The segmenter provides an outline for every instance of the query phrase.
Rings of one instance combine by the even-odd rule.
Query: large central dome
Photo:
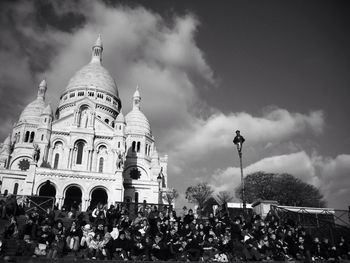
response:
[[[117,86],[114,80],[107,70],[98,62],[91,61],[88,65],[85,66],[81,69],[72,77],[67,86],[66,91],[68,91],[83,88],[95,88],[99,90],[107,92],[118,97],[118,91]]]
[[[66,92],[75,90],[80,89],[90,88],[99,90],[103,92],[106,92],[119,98],[117,86],[115,81],[106,69],[101,65],[102,57],[103,46],[102,45],[101,36],[99,36],[94,45],[92,49],[93,49],[92,58],[89,64],[88,64],[78,71],[75,74],[70,80],[66,88]]]

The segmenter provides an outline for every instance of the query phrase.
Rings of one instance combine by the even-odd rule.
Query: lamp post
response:
[[[245,187],[243,174],[242,157],[242,147],[245,140],[243,136],[241,135],[239,130],[237,130],[236,133],[236,135],[233,141],[233,142],[237,147],[237,149],[240,161],[241,178],[241,182],[242,188],[241,197],[243,205],[243,210],[244,216],[246,213],[246,208],[245,191]]]
[[[162,204],[161,203],[161,189],[162,177],[161,173],[163,172],[160,172],[157,178],[158,186],[159,187],[158,190],[158,205]]]

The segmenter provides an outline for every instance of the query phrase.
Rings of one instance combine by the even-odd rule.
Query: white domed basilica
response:
[[[1,193],[24,195],[53,196],[60,207],[70,204],[75,201],[81,204],[81,209],[85,210],[88,206],[95,205],[99,202],[111,204],[115,202],[137,202],[158,203],[160,194],[167,186],[167,155],[160,157],[157,152],[148,119],[141,110],[141,95],[137,88],[132,99],[133,109],[124,117],[121,111],[121,104],[116,83],[110,74],[101,64],[103,45],[99,36],[93,48],[91,61],[72,77],[60,98],[58,107],[54,115],[50,106],[45,101],[45,95],[47,88],[47,84],[45,80],[40,83],[36,99],[25,107],[12,131],[0,147],[0,161]]]

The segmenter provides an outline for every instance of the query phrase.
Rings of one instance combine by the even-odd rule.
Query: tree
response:
[[[230,192],[226,191],[220,191],[217,195],[217,199],[220,204],[220,205],[226,203],[231,202],[234,198]]]
[[[204,207],[209,198],[212,196],[213,191],[209,185],[207,184],[209,183],[200,183],[197,185],[188,187],[185,193],[186,194],[186,198],[189,202],[198,204],[199,208],[200,214],[201,215],[202,210]]]
[[[326,204],[320,191],[315,187],[289,174],[282,174],[266,173],[262,171],[247,175],[244,180],[245,186],[245,198],[248,203],[253,202],[258,199],[277,201],[280,205],[301,206],[316,207],[325,207]],[[236,190],[236,196],[240,198],[242,189],[240,185]]]
[[[176,189],[172,188],[167,191],[163,193],[163,198],[167,201],[169,205],[172,205],[173,201],[178,198],[179,195]]]

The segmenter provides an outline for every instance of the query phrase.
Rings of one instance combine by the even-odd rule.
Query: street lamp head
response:
[[[237,147],[239,153],[241,153],[242,147],[243,144],[245,140],[243,136],[241,134],[240,136],[240,131],[238,130],[236,130],[236,135],[233,141],[233,142]]]

